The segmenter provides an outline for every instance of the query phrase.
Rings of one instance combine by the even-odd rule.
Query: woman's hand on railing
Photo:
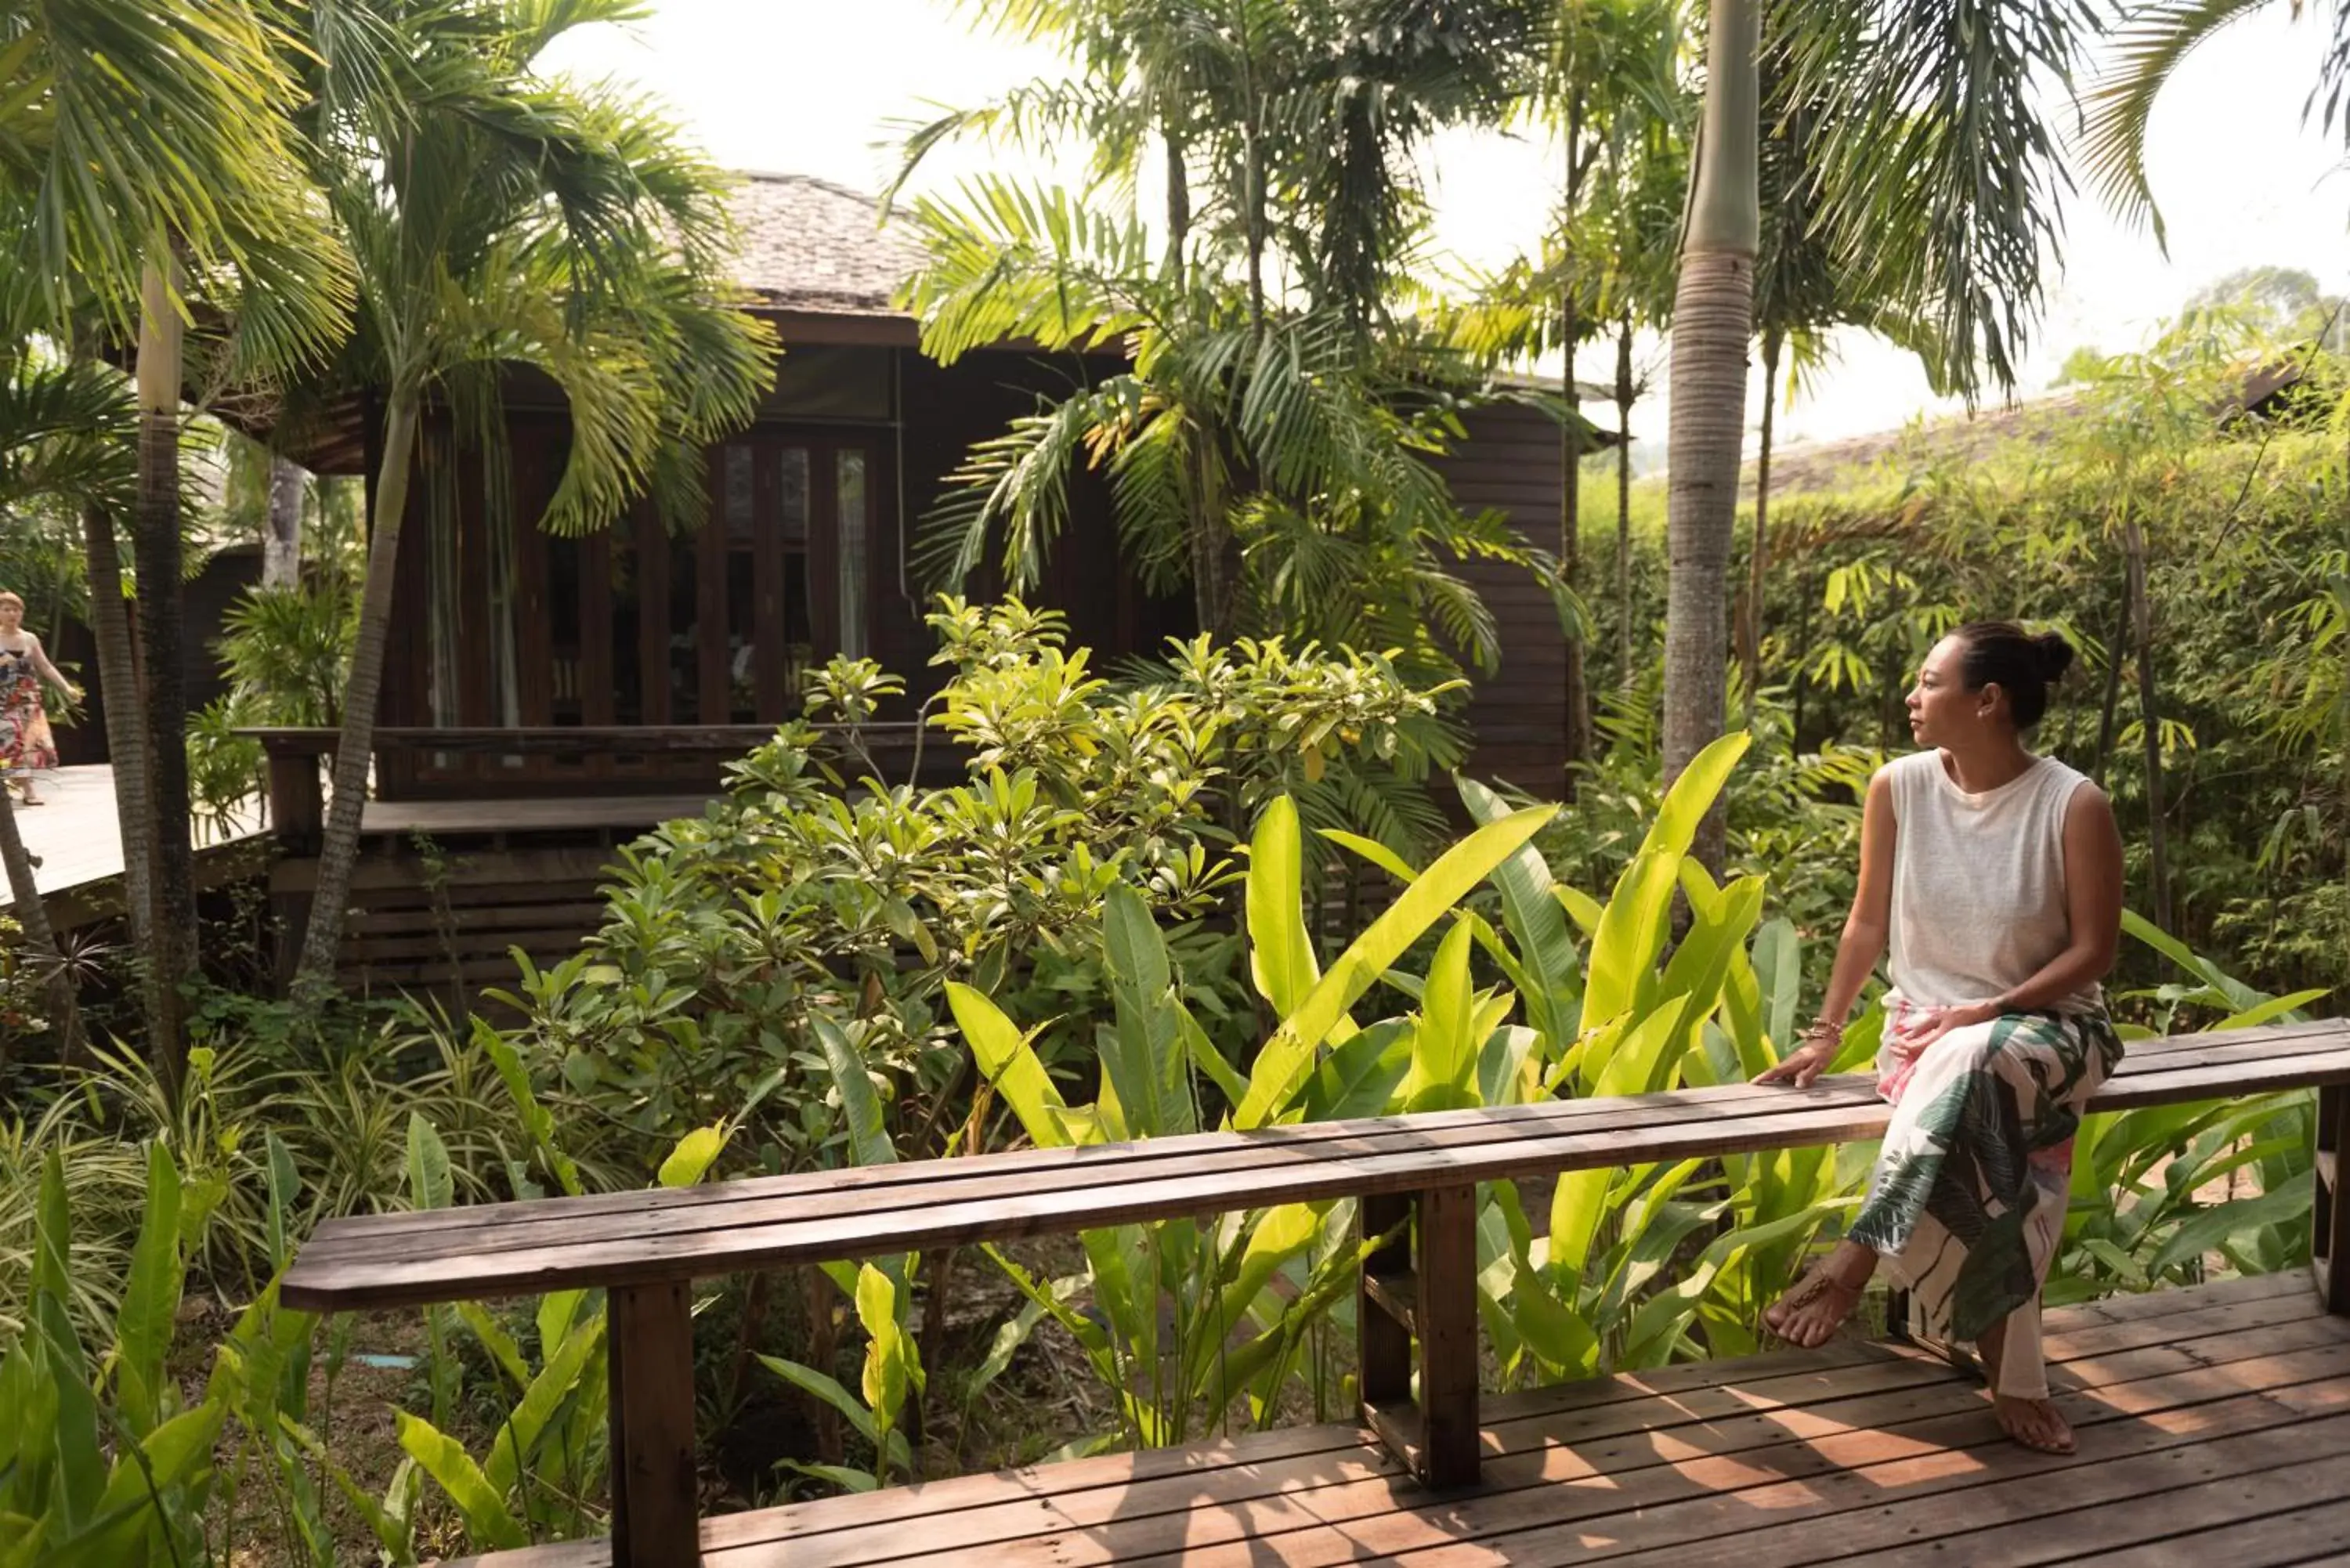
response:
[[[1807,1088],[1832,1063],[1842,1044],[1842,1027],[1828,1019],[1816,1020],[1804,1033],[1802,1044],[1776,1064],[1762,1071],[1752,1080],[1755,1085],[1786,1084],[1798,1089]]]

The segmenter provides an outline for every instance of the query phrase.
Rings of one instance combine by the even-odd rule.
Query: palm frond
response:
[[[2080,140],[2085,172],[2094,191],[2127,221],[2149,223],[2158,242],[2167,251],[2167,232],[2146,169],[2146,140],[2156,99],[2177,68],[2193,50],[2236,19],[2265,4],[2265,0],[2170,0],[2135,8],[2120,29],[2106,67],[2090,88]]]

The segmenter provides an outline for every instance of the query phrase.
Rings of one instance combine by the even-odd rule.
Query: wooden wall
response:
[[[1476,742],[1466,768],[1474,775],[1504,780],[1544,798],[1556,799],[1563,785],[1565,643],[1553,601],[1524,570],[1494,563],[1472,561],[1461,566],[1461,575],[1475,587],[1499,622],[1503,655],[1498,671],[1477,681],[1466,715]],[[1498,510],[1533,545],[1558,554],[1563,493],[1560,425],[1541,410],[1504,404],[1477,410],[1465,421],[1469,438],[1438,463],[1461,506],[1469,511]]]

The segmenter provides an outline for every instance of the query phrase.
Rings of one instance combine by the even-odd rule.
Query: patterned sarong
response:
[[[2039,1334],[2039,1292],[2063,1237],[2074,1137],[2087,1101],[2122,1060],[2123,1045],[2103,1012],[2010,1014],[1946,1034],[1920,1052],[1899,1044],[1895,1031],[1919,1009],[1891,997],[1878,1060],[1880,1093],[1896,1106],[1863,1208],[1849,1235],[1879,1253],[1924,1313],[1929,1334],[1972,1341],[2010,1314],[1998,1392],[2019,1397],[2046,1397]]]

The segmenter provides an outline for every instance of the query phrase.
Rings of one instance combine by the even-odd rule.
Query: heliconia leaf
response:
[[[471,1545],[504,1550],[529,1545],[528,1533],[511,1515],[503,1495],[494,1489],[484,1472],[459,1442],[425,1419],[406,1411],[395,1410],[399,1443],[451,1500],[464,1519]]]
[[[601,1312],[586,1318],[554,1351],[544,1351],[545,1364],[528,1384],[491,1441],[490,1458],[484,1468],[486,1480],[499,1497],[506,1496],[521,1482],[546,1429],[580,1387],[606,1340],[607,1318]]]
[[[454,1196],[450,1156],[435,1127],[419,1112],[411,1112],[407,1135],[407,1163],[411,1202],[420,1210],[449,1208]]]
[[[1128,1137],[1170,1136],[1199,1130],[1182,1041],[1182,1004],[1174,992],[1172,971],[1163,938],[1147,905],[1134,888],[1120,881],[1107,891],[1103,911],[1104,957],[1113,1000],[1113,1026],[1101,1035],[1101,1064],[1115,1091]]]
[[[1074,1142],[1068,1127],[1069,1109],[1035,1054],[1031,1044],[985,993],[957,981],[948,981],[946,989],[951,1010],[972,1050],[983,1076],[1003,1096],[1032,1141],[1039,1147],[1063,1147]]]
[[[1314,1054],[1344,1013],[1420,935],[1555,815],[1554,806],[1531,808],[1475,830],[1438,859],[1341,954],[1295,1012],[1284,1022],[1259,1054],[1252,1073],[1249,1094],[1232,1117],[1234,1127],[1243,1129],[1263,1126],[1285,1112],[1313,1066]]]
[[[680,1139],[660,1167],[657,1180],[661,1187],[674,1189],[690,1188],[699,1183],[723,1153],[728,1141],[728,1130],[723,1125],[712,1125],[693,1129]],[[868,1163],[859,1150],[859,1163]]]
[[[1245,895],[1245,908],[1252,981],[1279,1017],[1287,1015],[1302,1002],[1320,976],[1303,915],[1301,839],[1295,803],[1285,794],[1270,801],[1260,816],[1251,845]]]
[[[1529,1023],[1550,1039],[1553,1053],[1564,1051],[1579,1032],[1581,970],[1564,906],[1554,895],[1555,885],[1547,862],[1531,844],[1517,850],[1496,868],[1492,878],[1502,896],[1504,923],[1514,943]],[[1500,797],[1480,782],[1460,774],[1455,785],[1472,817],[1481,823],[1500,820],[1507,812]]]
[[[179,1240],[181,1186],[177,1168],[166,1147],[160,1140],[150,1147],[144,1211],[117,1321],[115,1366],[118,1413],[134,1436],[143,1438],[167,1417],[165,1364],[176,1322],[184,1275]]]

